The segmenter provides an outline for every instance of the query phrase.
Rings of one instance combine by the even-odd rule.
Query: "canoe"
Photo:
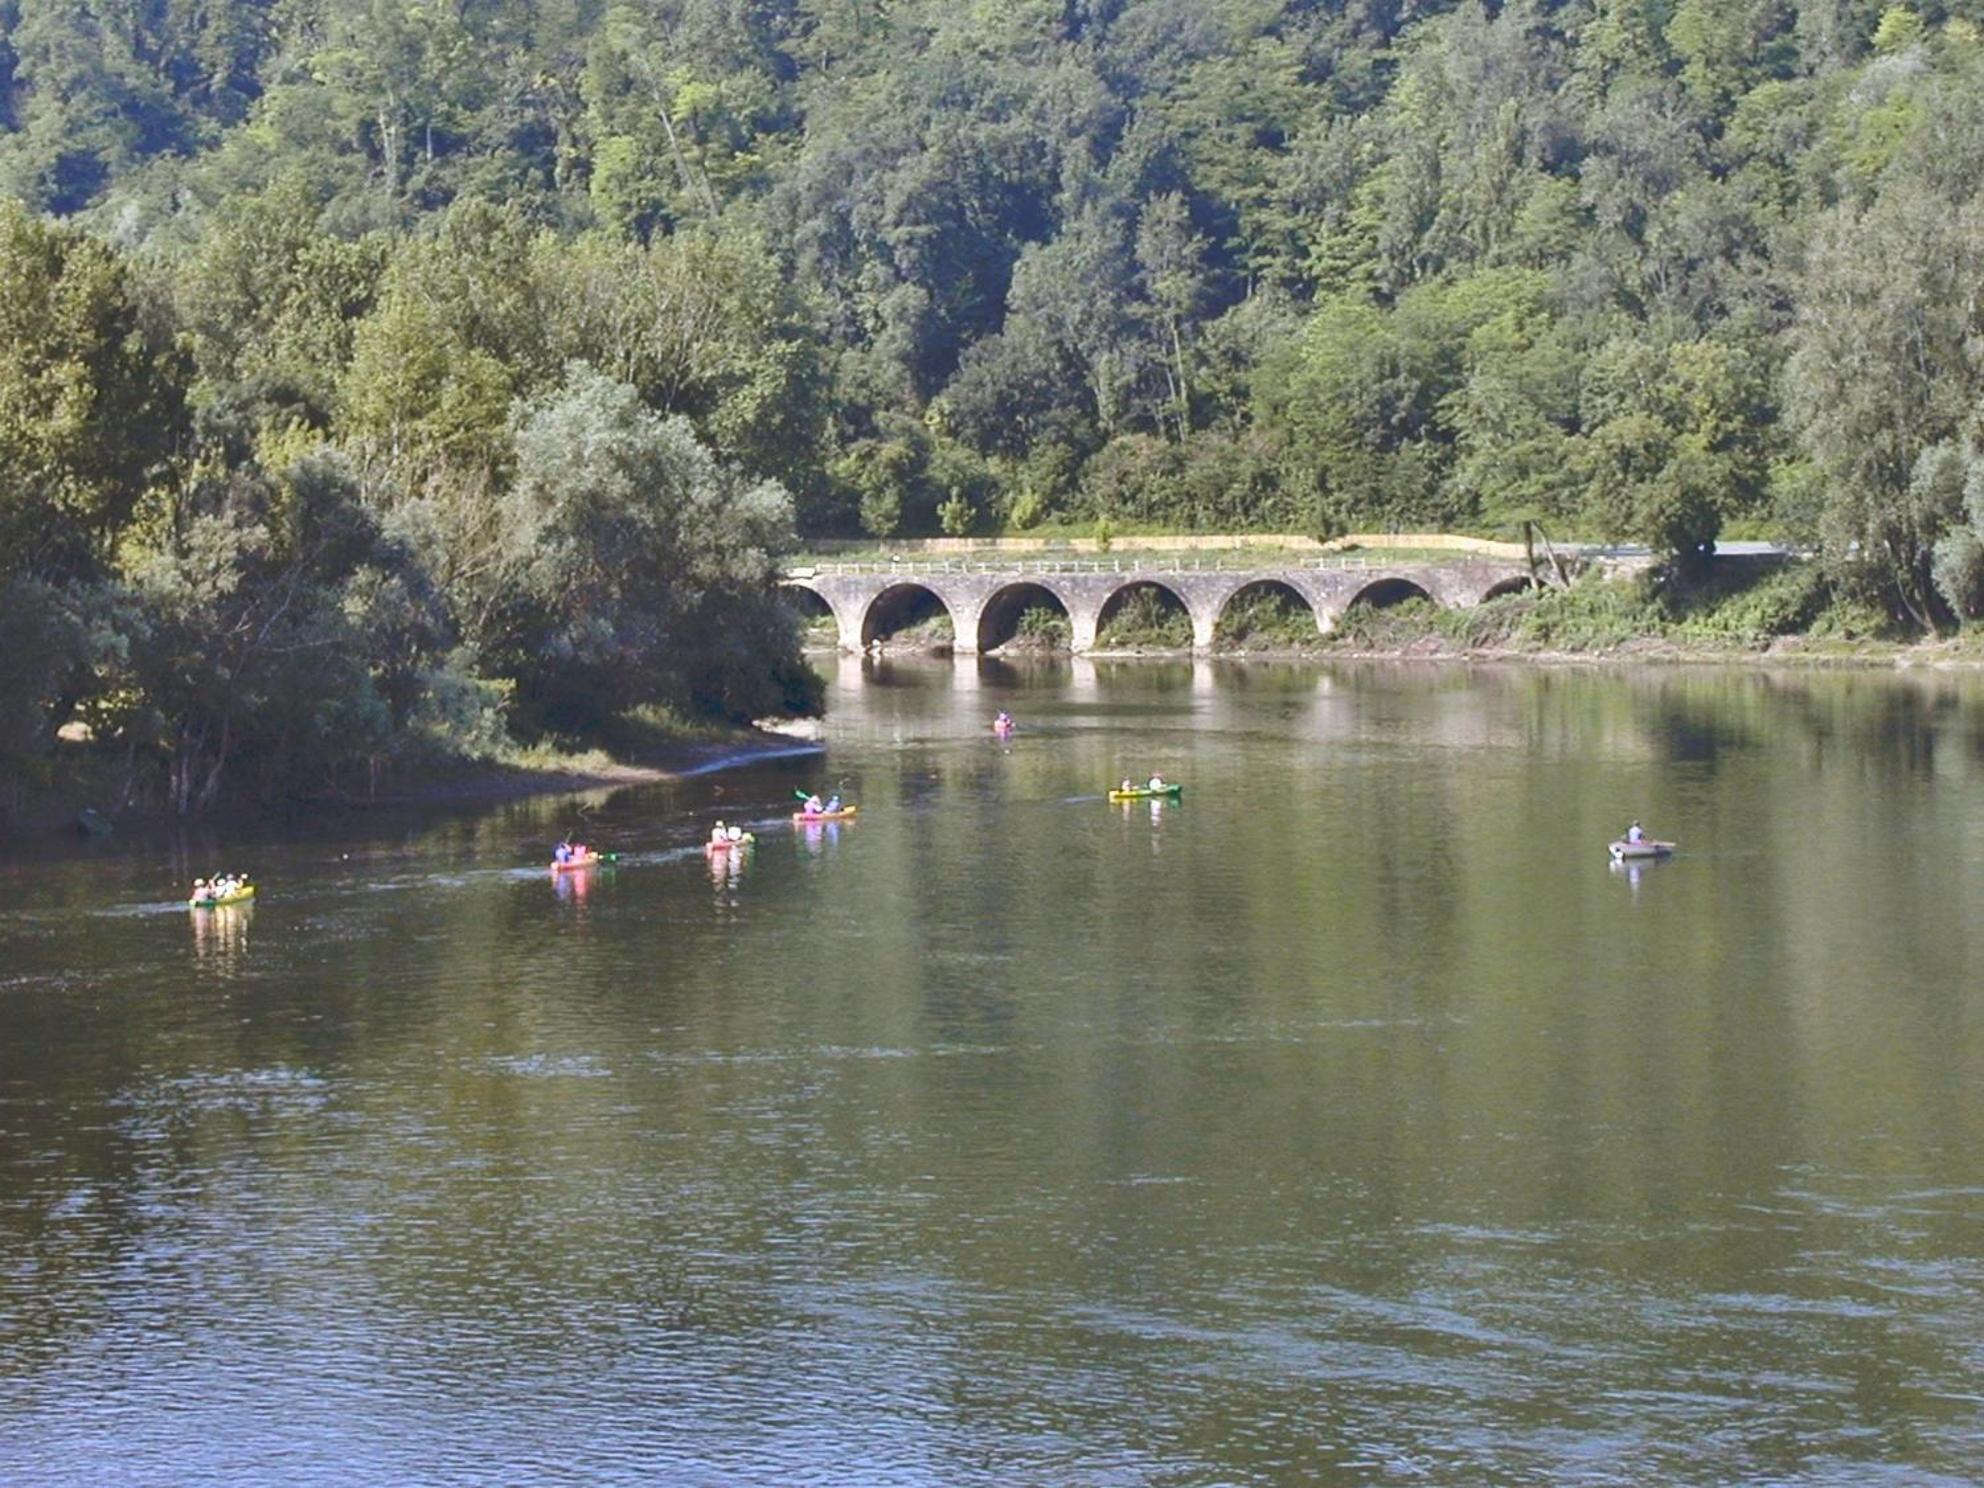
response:
[[[1663,858],[1672,855],[1676,847],[1676,843],[1644,839],[1634,844],[1621,840],[1610,843],[1608,849],[1612,858],[1616,860]]]
[[[712,855],[748,846],[755,842],[754,834],[747,833],[739,839],[729,839],[719,842],[713,839],[704,844],[705,851]]]
[[[561,862],[554,860],[550,865],[551,871],[555,874],[560,872],[581,870],[604,863],[610,864],[617,859],[617,854],[588,853],[583,857],[570,858]]]
[[[858,811],[858,806],[848,805],[835,812],[821,812],[817,813],[801,812],[794,813],[792,820],[796,823],[805,823],[835,821],[854,817]]]
[[[1141,787],[1126,791],[1112,788],[1108,793],[1108,798],[1112,802],[1159,798],[1181,799],[1183,786],[1179,784],[1168,784],[1154,791],[1146,787]]]
[[[191,898],[188,902],[191,909],[212,909],[233,906],[248,902],[254,898],[256,893],[256,886],[248,885],[228,895],[217,898],[203,897]]]

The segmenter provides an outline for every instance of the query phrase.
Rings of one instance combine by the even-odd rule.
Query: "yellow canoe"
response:
[[[196,909],[212,909],[233,906],[248,902],[254,898],[256,893],[256,885],[247,885],[227,895],[220,897],[195,897],[188,900],[189,907]]]

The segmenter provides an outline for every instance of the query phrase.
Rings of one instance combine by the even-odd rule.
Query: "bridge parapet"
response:
[[[911,579],[919,575],[1013,574],[1078,575],[1107,574],[1169,574],[1211,571],[1228,573],[1278,571],[1286,569],[1349,570],[1393,570],[1404,566],[1445,567],[1451,564],[1401,565],[1397,559],[1377,554],[1328,555],[1270,564],[1223,561],[1219,554],[1105,556],[1020,559],[969,556],[917,557],[909,561],[823,559],[787,568],[786,577],[792,581],[824,577],[898,575]]]
[[[1534,582],[1527,565],[1494,558],[1403,564],[1375,555],[1341,555],[1266,566],[1238,566],[1211,561],[1155,562],[1130,556],[995,562],[966,557],[915,563],[862,561],[822,563],[788,570],[784,583],[817,596],[835,617],[842,650],[862,651],[885,637],[918,604],[939,603],[952,618],[955,652],[968,655],[1004,642],[1027,603],[1046,601],[1067,614],[1075,652],[1092,649],[1110,603],[1129,589],[1148,584],[1171,595],[1191,618],[1195,649],[1209,649],[1224,610],[1242,593],[1266,585],[1306,602],[1325,636],[1353,603],[1386,604],[1419,597],[1450,608],[1468,608],[1494,595]]]

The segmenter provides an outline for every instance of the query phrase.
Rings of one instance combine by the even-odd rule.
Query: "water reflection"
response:
[[[706,843],[702,849],[713,888],[717,891],[717,902],[724,907],[735,907],[738,901],[735,892],[743,880],[747,863],[755,851],[755,842],[739,840],[723,850]]]
[[[615,870],[613,864],[597,863],[586,867],[550,873],[555,898],[561,903],[584,905],[597,887],[612,878]]]
[[[1648,873],[1663,871],[1676,861],[1671,857],[1653,858],[1613,858],[1608,860],[1609,871],[1616,877],[1625,881],[1636,898],[1643,879]]]
[[[256,907],[254,900],[242,904],[189,910],[196,963],[203,972],[224,977],[236,974],[247,960],[249,936]]]
[[[838,848],[842,823],[837,821],[827,822],[801,822],[796,824],[796,833],[800,847],[810,856],[817,858]]]
[[[1981,691],[1948,680],[1334,665],[1252,673],[1217,662],[1016,667],[980,661],[839,668],[829,770],[801,761],[601,797],[584,830],[623,866],[543,889],[541,847],[571,823],[560,801],[286,828],[204,845],[201,860],[252,861],[269,899],[185,930],[158,890],[185,847],[74,852],[7,869],[0,926],[0,1483],[227,1482],[258,1472],[287,1481],[860,1482],[1957,1482],[1975,1475],[1975,1339],[1984,1335],[1983,1138]],[[1596,870],[1595,855],[1633,815],[1686,842],[1685,858]],[[832,778],[864,808],[855,823],[787,825],[793,791]],[[755,851],[691,867],[716,817],[759,827]],[[1102,800],[1110,782],[1155,771],[1187,784],[1183,802]],[[1018,748],[987,748],[986,717],[1006,705],[1028,724]]]

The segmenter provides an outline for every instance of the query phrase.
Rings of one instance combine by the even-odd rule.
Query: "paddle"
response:
[[[801,816],[812,816],[816,815],[822,817],[836,816],[842,814],[851,808],[844,805],[839,811],[829,813],[823,809],[817,813],[801,812]],[[803,790],[795,789],[793,792],[794,798],[803,804],[812,799],[814,794]]]

